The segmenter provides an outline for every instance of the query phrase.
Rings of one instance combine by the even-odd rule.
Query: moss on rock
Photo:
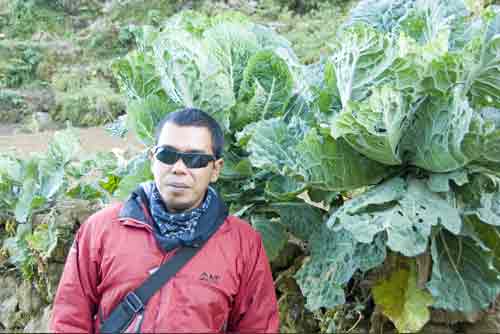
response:
[[[39,43],[45,55],[38,65],[36,73],[38,79],[48,82],[52,81],[52,77],[62,68],[69,66],[73,67],[81,62],[83,55],[83,49],[71,42],[65,41],[54,41],[50,42]]]
[[[21,95],[14,91],[4,90],[0,90],[0,123],[12,123],[19,122],[24,116],[26,105],[24,99]]]
[[[91,82],[90,84],[79,89],[71,90],[67,92],[56,92],[56,107],[50,113],[53,120],[58,121],[70,121],[73,125],[82,126],[90,126],[101,125],[114,120],[125,111],[125,105],[123,96],[117,93],[105,82]]]
[[[0,90],[0,122],[5,123],[16,123],[21,121],[29,115],[39,112],[46,112],[54,106],[54,97],[52,92],[50,89],[42,88],[32,88],[34,89],[14,90],[6,89]]]

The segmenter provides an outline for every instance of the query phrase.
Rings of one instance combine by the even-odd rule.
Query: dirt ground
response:
[[[54,131],[48,131],[32,134],[18,133],[18,128],[14,125],[0,125],[0,152],[16,151],[18,153],[45,152],[53,135]],[[102,151],[109,151],[114,148],[125,149],[130,149],[134,150],[143,148],[142,144],[135,139],[134,135],[129,133],[124,139],[112,136],[106,132],[104,128],[92,127],[94,128],[81,128],[77,129],[83,151],[88,153]]]

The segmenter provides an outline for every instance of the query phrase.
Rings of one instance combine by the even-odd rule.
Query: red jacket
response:
[[[140,331],[153,333],[198,332],[279,332],[279,316],[271,271],[260,236],[249,224],[233,216],[229,216],[191,261],[184,267],[150,299],[147,305]],[[126,294],[141,285],[152,271],[170,258],[175,251],[166,252],[158,246],[151,226],[144,222],[130,217],[123,217],[123,204],[116,204],[94,214],[80,228],[67,258],[63,274],[55,297],[50,328],[56,332],[75,332],[98,333],[101,319],[106,319],[112,310]]]

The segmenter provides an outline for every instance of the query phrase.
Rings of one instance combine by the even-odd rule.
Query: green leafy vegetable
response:
[[[392,273],[390,278],[378,283],[373,289],[373,295],[376,304],[382,306],[382,312],[392,321],[399,332],[404,333],[412,333],[420,331],[423,327],[430,319],[430,312],[428,308],[434,303],[432,297],[428,292],[417,287],[417,276],[416,271],[413,267],[411,270],[401,269]]]
[[[441,231],[433,236],[431,250],[433,263],[431,279],[427,286],[435,301],[433,306],[451,311],[474,312],[485,308],[495,300],[500,291],[500,282],[498,278],[499,272],[492,266],[493,254],[486,249],[480,247],[470,237],[457,237],[445,231]]]
[[[280,252],[285,246],[288,240],[288,236],[285,230],[280,225],[262,217],[252,217],[252,225],[261,235],[263,242],[269,261],[273,261],[279,254]]]
[[[311,256],[308,262],[305,263],[295,276],[303,294],[307,300],[306,306],[313,311],[323,307],[331,308],[341,304],[345,303],[345,296],[343,286],[349,281],[356,270],[361,268],[365,271],[381,264],[385,258],[385,247],[381,236],[377,237],[374,243],[367,245],[361,245],[356,242],[350,233],[346,231],[333,232],[324,225],[310,238],[311,250]],[[362,251],[357,250],[358,247],[362,247]]]

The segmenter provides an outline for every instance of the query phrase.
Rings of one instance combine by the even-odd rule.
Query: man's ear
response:
[[[224,160],[222,158],[217,160],[214,163],[214,167],[210,180],[211,183],[215,183],[218,179],[223,168],[224,164]]]

